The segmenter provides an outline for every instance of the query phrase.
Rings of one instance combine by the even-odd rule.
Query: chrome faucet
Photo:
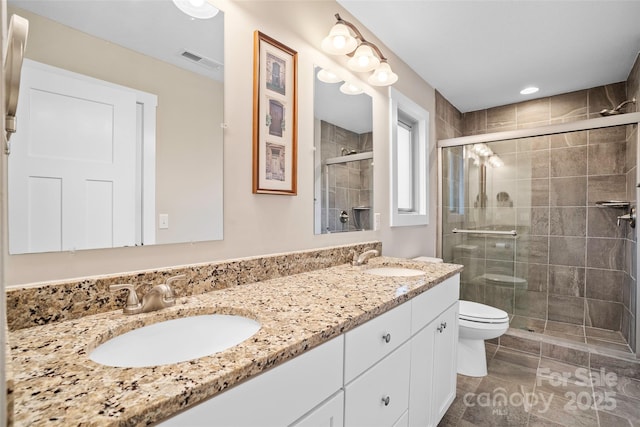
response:
[[[352,250],[353,256],[352,266],[360,266],[366,264],[369,258],[374,257],[379,255],[379,251],[374,249],[369,249],[364,252],[358,256],[356,252]]]
[[[160,284],[155,286],[143,296],[141,304],[134,285],[130,284],[116,284],[110,286],[110,290],[113,291],[125,289],[129,291],[127,301],[123,310],[124,314],[133,314],[144,313],[158,310],[175,305],[175,299],[171,283],[177,280],[183,279],[187,276],[183,274],[168,278],[164,284]]]

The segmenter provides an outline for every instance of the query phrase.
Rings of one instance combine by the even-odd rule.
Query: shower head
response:
[[[635,104],[636,102],[636,98],[632,98],[631,100],[627,100],[621,103],[616,107],[613,109],[604,109],[600,111],[600,115],[605,116],[617,115],[622,113],[620,110],[628,104],[632,103]]]

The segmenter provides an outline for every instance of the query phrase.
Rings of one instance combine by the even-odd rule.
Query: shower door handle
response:
[[[488,230],[476,230],[460,229],[454,228],[451,232],[455,234],[459,233],[476,234],[499,235],[504,235],[517,236],[517,231],[515,230],[506,231]]]

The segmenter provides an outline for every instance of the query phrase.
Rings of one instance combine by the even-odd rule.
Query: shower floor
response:
[[[568,342],[585,344],[586,347],[609,353],[620,353],[633,354],[631,349],[621,333],[621,332],[567,323],[546,320],[526,317],[516,315],[511,317],[510,324],[510,330],[519,330],[550,337]]]

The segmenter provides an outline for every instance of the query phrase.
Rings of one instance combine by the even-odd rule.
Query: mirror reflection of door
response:
[[[142,192],[142,164],[140,160],[142,123],[138,116],[137,96],[135,91],[27,60],[23,68],[23,82],[19,104],[21,121],[20,128],[13,138],[13,151],[9,159],[9,210],[10,252],[14,254],[66,250],[87,249],[142,244],[141,227],[136,227],[136,193]]]

